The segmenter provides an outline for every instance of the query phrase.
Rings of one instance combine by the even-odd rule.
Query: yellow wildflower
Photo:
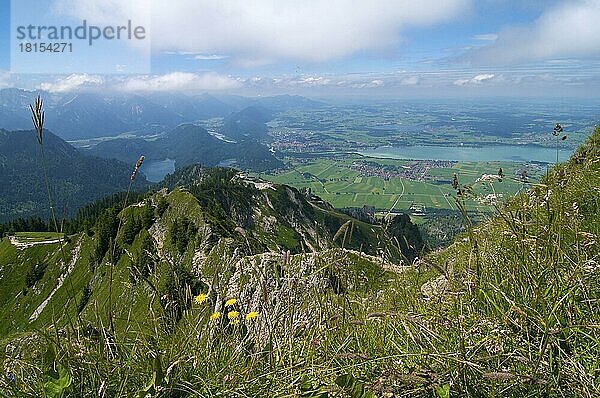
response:
[[[234,319],[238,318],[239,314],[239,312],[237,311],[230,311],[227,316],[228,316],[229,319]]]
[[[195,297],[195,303],[197,304],[201,304],[207,300],[207,295],[203,293],[201,293]]]
[[[221,313],[219,312],[213,312],[215,313],[211,314],[210,319],[211,321],[215,321],[219,319],[221,317]]]
[[[239,325],[240,321],[239,319],[236,319],[231,322],[234,326],[235,326]]]
[[[229,299],[228,299],[225,304],[225,307],[229,307],[234,305],[237,301],[237,299],[233,298]]]
[[[246,314],[245,319],[247,320],[251,320],[258,317],[259,313],[255,311],[253,311]]]

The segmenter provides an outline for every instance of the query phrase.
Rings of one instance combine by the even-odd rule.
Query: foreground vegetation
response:
[[[227,198],[243,199],[259,193],[240,187],[203,203],[201,184],[189,193],[177,189],[164,198],[164,192],[120,212],[121,225],[103,224],[100,216],[92,237],[73,236],[63,249],[68,257],[63,259],[57,243],[19,251],[5,239],[0,247],[3,267],[36,258],[46,260],[50,274],[36,273],[38,261],[29,261],[34,273],[26,298],[31,301],[63,274],[54,264],[68,265],[75,256],[75,269],[51,305],[28,327],[27,318],[20,320],[23,328],[6,336],[0,358],[7,376],[0,379],[0,394],[10,396],[199,396],[399,397],[404,396],[596,396],[600,393],[599,332],[600,270],[598,264],[600,224],[600,130],[565,164],[556,166],[538,185],[496,209],[497,215],[484,225],[472,226],[466,209],[472,189],[458,179],[454,201],[464,214],[468,231],[447,249],[433,253],[409,267],[394,266],[386,256],[369,256],[347,248],[353,224],[338,218],[334,230],[308,228],[309,222],[299,224],[315,251],[293,242],[305,242],[286,228],[279,229],[276,242],[248,228],[232,229],[225,216],[251,214],[256,208],[266,218],[287,214],[279,220],[298,221],[288,208],[326,223],[330,214],[325,208],[312,214],[292,191],[274,190],[273,211],[249,203],[249,214]],[[20,283],[17,269],[2,269],[2,287]],[[362,240],[381,245],[381,231],[368,236],[364,225]],[[288,241],[293,254],[274,250]],[[92,261],[79,253],[101,253]],[[500,182],[492,178],[488,180],[490,189]]]

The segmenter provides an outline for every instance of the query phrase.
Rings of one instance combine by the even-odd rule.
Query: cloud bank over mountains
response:
[[[250,0],[242,2],[234,0],[173,0],[150,2],[152,9],[151,37],[154,51],[177,51],[201,54],[220,54],[230,56],[234,62],[252,64],[266,64],[283,60],[295,60],[309,62],[322,62],[351,55],[361,51],[373,51],[396,47],[402,39],[402,31],[408,28],[428,26],[457,18],[469,9],[472,0],[421,0],[417,2],[410,0],[374,0],[364,1],[342,0]],[[55,10],[77,18],[109,23],[130,19],[147,12],[149,5],[148,0],[133,0],[127,1],[109,0],[100,2],[95,0],[57,0]]]

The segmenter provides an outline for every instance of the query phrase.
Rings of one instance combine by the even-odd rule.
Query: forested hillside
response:
[[[50,132],[44,131],[44,152],[53,201],[58,200],[55,207],[59,218],[71,218],[79,208],[95,200],[116,192],[127,190],[135,161],[130,164],[85,155]],[[45,184],[43,164],[39,147],[33,130],[9,131],[0,129],[0,223],[17,218],[41,217],[45,219],[49,218],[48,198]],[[140,175],[133,185],[134,190],[148,187],[144,176]]]

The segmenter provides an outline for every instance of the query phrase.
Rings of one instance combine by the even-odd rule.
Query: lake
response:
[[[461,146],[457,147],[449,146],[432,146],[419,145],[415,146],[403,146],[399,147],[385,146],[359,151],[361,155],[370,157],[412,160],[432,160],[451,161],[474,162],[490,162],[494,161],[513,162],[528,162],[530,161],[548,163],[554,163],[556,160],[556,149],[530,145],[503,145],[479,147],[475,147]],[[574,151],[570,149],[559,149],[559,160],[564,161],[568,159]]]
[[[153,182],[160,182],[166,175],[175,172],[175,161],[171,159],[166,159],[161,161],[157,161],[153,160],[145,162],[140,169],[145,175],[148,181]]]

